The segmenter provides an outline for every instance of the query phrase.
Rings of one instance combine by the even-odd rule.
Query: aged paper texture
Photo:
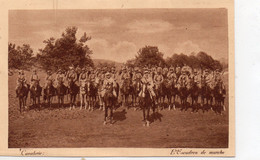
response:
[[[14,1],[1,1],[0,40],[1,51],[0,76],[1,91],[0,124],[0,155],[11,156],[205,156],[220,157],[235,156],[235,138],[234,45],[234,0],[197,0],[127,1],[120,0],[110,1],[68,1],[12,0]]]

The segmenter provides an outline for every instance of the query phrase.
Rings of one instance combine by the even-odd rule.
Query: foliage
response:
[[[15,44],[11,43],[9,43],[8,46],[8,68],[11,69],[27,69],[32,65],[33,55],[33,51],[30,46],[29,44],[24,44],[21,46],[16,46]]]
[[[62,33],[61,38],[56,39],[56,40],[52,37],[42,42],[46,45],[43,49],[39,49],[39,53],[37,55],[37,59],[40,63],[43,69],[46,70],[57,70],[58,68],[65,69],[66,69],[71,65],[77,66],[78,64],[80,67],[87,66],[93,66],[93,62],[90,56],[93,53],[85,43],[89,40],[91,39],[91,37],[87,37],[85,32],[78,42],[76,36],[77,31],[77,27],[69,27],[67,28],[66,28],[65,32]]]
[[[201,68],[205,69],[205,68],[213,70],[218,69],[222,70],[223,67],[222,66],[219,61],[215,60],[210,56],[207,53],[203,52],[198,52],[200,53],[190,55],[190,56],[182,54],[173,54],[173,56],[167,59],[166,60],[166,64],[167,62],[168,66],[182,66],[186,65],[190,66],[194,68]]]
[[[138,51],[138,52],[135,59],[135,66],[154,66],[152,65],[162,66],[166,64],[164,59],[163,58],[163,53],[160,52],[157,46],[146,46],[142,48]]]

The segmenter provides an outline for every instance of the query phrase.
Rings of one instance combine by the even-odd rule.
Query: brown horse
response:
[[[138,95],[142,89],[142,85],[141,87],[142,83],[141,85],[141,80],[140,79],[136,80],[136,81],[133,85],[132,101],[132,104],[134,108],[134,110],[137,110],[137,107],[139,103],[139,99]]]
[[[107,122],[109,119],[109,123],[112,124],[113,124],[113,110],[115,106],[116,98],[115,91],[116,93],[114,86],[113,88],[113,83],[111,83],[106,86],[106,90],[104,96],[105,112],[104,121],[104,125],[108,123]],[[110,110],[110,114],[108,117],[108,110]]]
[[[30,89],[30,97],[33,101],[33,106],[38,105],[40,106],[38,107],[41,107],[40,96],[41,98],[42,88],[39,84],[39,79],[38,81],[34,81],[34,82],[31,88]]]
[[[48,81],[47,84],[46,88],[44,90],[44,101],[48,101],[47,102],[48,107],[51,107],[52,103],[52,99],[55,95],[55,89],[52,83],[52,81]]]
[[[225,111],[225,107],[224,103],[226,92],[226,90],[224,86],[223,82],[218,82],[214,88],[214,96],[215,100],[216,114],[218,111],[221,115],[223,109],[224,112]]]
[[[143,111],[143,116],[144,126],[150,126],[150,121],[151,121],[149,113],[150,113],[150,110],[152,106],[153,112],[155,112],[155,107],[153,106],[155,106],[152,96],[151,96],[149,91],[147,87],[147,84],[142,84],[142,89],[139,96],[140,96],[140,104]]]
[[[167,97],[169,106],[168,108],[170,111],[172,107],[175,111],[175,103],[177,92],[177,90],[175,82],[173,79],[166,79],[164,82],[164,86],[165,88],[163,89],[164,93],[166,96]]]
[[[18,85],[17,91],[16,89],[17,96],[19,100],[20,113],[23,111],[21,110],[25,110],[26,106],[26,101],[28,96],[29,90],[29,88],[30,86],[26,84],[24,84],[21,82],[19,82]]]
[[[71,108],[75,109],[76,103],[76,97],[79,92],[79,87],[73,80],[73,78],[69,78],[68,81],[68,92],[70,96],[70,109],[73,109]]]
[[[130,79],[127,79],[123,80],[123,81],[120,92],[121,92],[122,100],[122,105],[125,106],[128,104],[128,98],[130,94],[131,90],[131,83]],[[127,105],[127,109],[129,108]]]
[[[58,100],[58,104],[59,108],[61,105],[63,108],[64,102],[64,97],[67,93],[67,88],[64,84],[62,80],[58,80],[58,84],[56,88],[56,93]]]

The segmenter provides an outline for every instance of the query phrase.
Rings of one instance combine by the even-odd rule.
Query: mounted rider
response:
[[[102,93],[101,93],[103,97],[104,95],[108,90],[111,86],[112,84],[113,90],[113,96],[117,97],[117,95],[114,89],[117,85],[113,77],[112,76],[111,72],[108,71],[105,75],[105,77],[102,89]]]
[[[185,67],[183,68],[182,69],[181,74],[177,82],[177,86],[179,90],[181,87],[188,88],[189,86],[188,87],[189,83],[189,79],[188,72]]]
[[[135,86],[135,84],[139,81],[141,81],[142,77],[141,70],[137,67],[136,66],[135,71],[132,78],[133,85]]]
[[[176,67],[176,68],[175,72],[177,77],[178,80],[181,74],[182,69],[181,68],[178,64]]]
[[[93,68],[91,67],[90,66],[89,71],[88,80],[94,84],[96,77],[96,75]]]
[[[40,80],[38,75],[36,69],[34,69],[32,74],[30,78],[31,85],[31,89],[33,87],[38,87],[39,86],[39,82]]]
[[[169,71],[167,67],[165,66],[162,71],[162,76],[163,74],[164,78],[166,78]]]
[[[77,79],[77,72],[76,74],[75,70],[73,66],[71,66],[70,65],[69,70],[67,73],[66,78],[68,82],[71,80],[72,80],[72,83],[76,83]]]
[[[149,73],[150,75],[149,70],[145,70],[144,73],[144,74],[141,80],[142,85],[147,85],[147,89],[152,100],[156,103],[156,96],[154,90],[153,91],[154,85],[153,80],[151,76],[150,77]],[[140,97],[145,97],[145,94],[142,90],[139,94]]]
[[[212,89],[214,88],[214,77],[212,73],[209,73],[211,72],[207,69],[205,69],[203,77],[203,83]]]
[[[123,67],[122,71],[123,71],[121,75],[121,78],[120,78],[122,85],[125,80],[130,80],[131,77],[129,73],[126,68],[127,67]]]
[[[53,84],[55,80],[50,70],[49,71],[48,69],[47,74],[45,78],[45,88],[44,86],[45,90],[48,86],[53,87]]]
[[[65,76],[61,69],[58,69],[55,80],[56,80],[57,84],[57,86],[60,85],[64,84],[65,80]]]
[[[26,82],[27,82],[25,77],[26,77],[23,70],[19,70],[18,73],[17,81],[17,85],[15,91],[16,89],[16,95],[18,98],[18,89],[20,86],[24,86],[27,87]]]
[[[116,74],[116,68],[113,66],[111,69],[112,78],[116,81],[116,76],[117,72]]]
[[[158,87],[161,86],[162,82],[163,84],[164,78],[162,74],[162,69],[163,68],[159,67],[157,69],[156,75],[155,73],[154,77],[153,81],[154,79],[155,89],[156,89],[160,88]]]
[[[86,82],[88,79],[88,75],[87,71],[85,67],[84,68],[83,66],[82,71],[79,77],[79,83],[81,84],[82,83],[86,83]]]
[[[168,83],[172,84],[172,83],[176,84],[177,77],[174,71],[174,67],[171,66],[169,69],[169,71],[166,77],[167,77]]]
[[[190,77],[191,81],[198,87],[200,88],[201,86],[201,75],[199,74],[197,69],[195,69],[197,68],[193,69],[193,71]]]

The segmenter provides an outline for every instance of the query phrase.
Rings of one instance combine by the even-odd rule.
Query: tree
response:
[[[43,69],[46,70],[57,70],[58,68],[65,69],[66,69],[71,65],[77,66],[78,65],[81,67],[88,65],[88,66],[92,66],[94,65],[92,60],[89,56],[93,53],[85,43],[91,39],[91,37],[87,37],[86,33],[81,37],[79,41],[77,41],[76,35],[77,31],[77,27],[69,27],[62,33],[61,37],[56,40],[52,37],[42,42],[46,45],[43,49],[39,49],[39,53],[37,55],[37,59],[40,63]]]
[[[15,44],[11,43],[9,43],[8,46],[8,68],[11,69],[28,69],[32,65],[32,61],[33,51],[30,46],[29,44],[24,44],[21,46],[16,46]]]
[[[146,46],[142,48],[138,51],[135,61],[135,65],[138,66],[143,66],[148,65],[152,66],[153,65],[162,66],[166,64],[164,58],[163,60],[163,55],[159,50],[157,46]]]

